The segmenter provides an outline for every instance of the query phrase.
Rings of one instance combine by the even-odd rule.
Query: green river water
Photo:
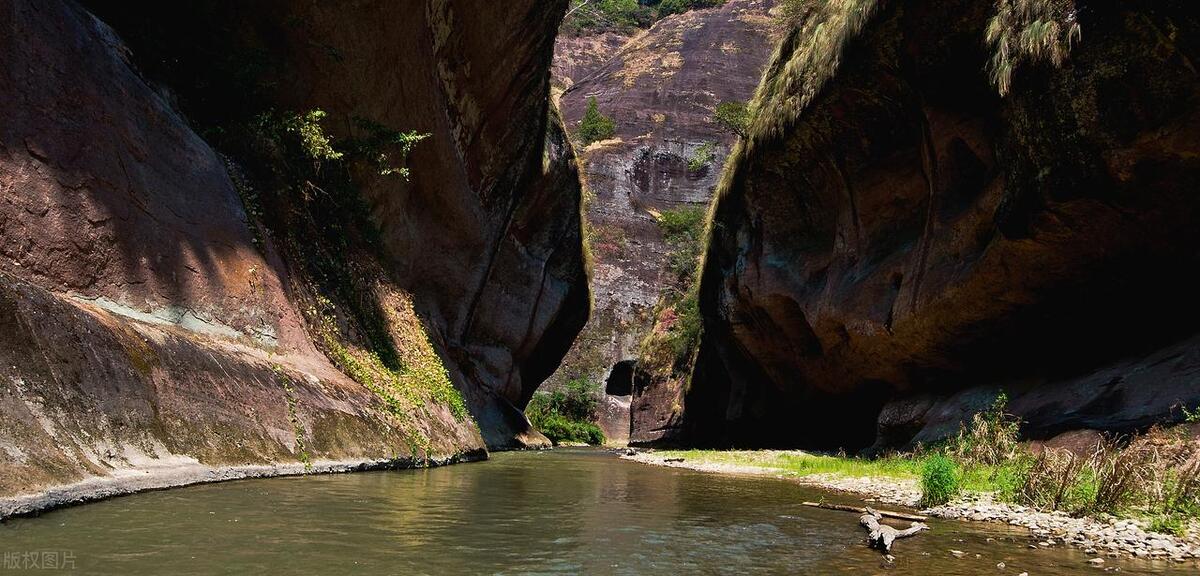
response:
[[[485,462],[433,469],[239,481],[140,494],[57,511],[0,524],[0,549],[7,563],[0,574],[55,572],[49,568],[21,570],[20,554],[39,553],[56,561],[60,572],[106,575],[278,574],[282,575],[633,574],[828,574],[959,575],[1028,573],[1032,576],[1104,573],[1087,565],[1088,556],[1069,548],[1029,549],[1028,533],[990,524],[931,521],[932,530],[895,544],[896,563],[886,566],[880,554],[867,548],[855,514],[803,507],[803,500],[853,501],[847,497],[824,493],[785,480],[722,476],[631,463],[599,450],[559,450],[547,452],[502,453]],[[1119,567],[1122,574],[1194,574],[1195,566],[1108,559],[1105,568]],[[950,550],[967,553],[959,559]]]

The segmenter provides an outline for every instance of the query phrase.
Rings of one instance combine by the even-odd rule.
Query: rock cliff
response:
[[[613,370],[616,365],[636,361],[641,340],[653,324],[656,304],[674,282],[669,266],[674,248],[666,241],[658,221],[663,212],[690,208],[701,212],[711,198],[723,161],[735,137],[711,121],[714,108],[722,102],[747,100],[757,85],[774,41],[775,22],[768,14],[773,2],[762,0],[731,0],[718,8],[692,11],[667,17],[633,38],[623,39],[612,33],[580,38],[559,38],[554,67],[557,83],[566,89],[559,100],[570,132],[576,129],[590,98],[595,98],[601,112],[613,118],[617,132],[612,139],[590,145],[580,155],[592,198],[586,208],[593,248],[595,308],[592,317],[548,387],[576,378],[613,384],[622,391],[631,389],[632,371]],[[624,443],[630,434],[629,403],[634,404],[634,440],[654,435],[677,402],[674,393],[659,394],[661,400],[630,398],[625,394],[606,394],[602,424],[608,438]],[[712,150],[707,160],[689,168],[690,161],[705,150]]]
[[[589,296],[582,255],[579,182],[572,149],[549,101],[549,71],[554,34],[567,2],[521,1],[478,6],[451,1],[333,5],[279,1],[244,8],[217,2],[181,4],[12,0],[0,6],[0,228],[0,497],[73,483],[120,479],[179,466],[288,465],[343,461],[365,465],[401,465],[482,456],[485,446],[503,448],[541,442],[519,411],[538,384],[552,372],[588,315]],[[397,176],[381,150],[359,151],[386,127],[428,134],[408,156],[408,178]],[[291,141],[343,145],[322,164],[289,158]]]
[[[756,95],[752,133],[735,149],[719,191],[699,296],[705,331],[684,410],[693,441],[857,449],[932,440],[957,429],[958,421],[1005,389],[1029,436],[1047,437],[1072,428],[1128,430],[1182,417],[1175,406],[1200,404],[1194,336],[1198,324],[1200,180],[1200,85],[1195,68],[1199,22],[1189,2],[1080,2],[1066,17],[1081,24],[1083,35],[1060,66],[1028,62],[1014,69],[1010,93],[1002,98],[984,70],[992,54],[983,41],[993,2],[828,2],[812,10],[784,40]]]

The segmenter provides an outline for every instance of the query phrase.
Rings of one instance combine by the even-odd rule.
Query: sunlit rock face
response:
[[[714,233],[700,287],[705,332],[685,409],[688,430],[698,442],[858,448],[881,448],[937,438],[1004,389],[1030,435],[1047,436],[1072,428],[1126,430],[1180,417],[1172,406],[1200,402],[1191,337],[1200,318],[1198,248],[1200,89],[1195,70],[1197,19],[1188,2],[1079,2],[1077,16],[1084,34],[1059,70],[1047,64],[1023,64],[1014,74],[1011,94],[1001,99],[984,70],[991,55],[983,41],[992,2],[838,3],[867,9],[862,30],[850,30],[845,46],[804,62],[809,39],[789,36],[768,73],[760,97],[769,103],[750,140],[734,155],[715,215]],[[788,73],[803,79],[780,93]]]
[[[251,7],[224,3],[14,1],[0,11],[0,230],[0,496],[166,463],[229,465],[327,460],[446,459],[545,442],[519,410],[540,382],[553,371],[587,317],[589,296],[582,254],[579,179],[572,150],[548,96],[553,39],[567,1],[354,3],[264,2]],[[405,415],[333,365],[309,309],[324,296],[299,279],[308,264],[290,258],[300,250],[279,245],[258,220],[278,220],[282,212],[258,214],[245,199],[255,183],[245,173],[268,171],[212,145],[225,111],[253,98],[279,111],[324,110],[330,138],[352,137],[354,117],[431,135],[410,155],[408,179],[365,172],[353,175],[378,233],[378,250],[353,254],[364,306],[376,309],[403,365],[437,352],[475,418],[457,418],[446,406],[430,404]]]
[[[768,13],[773,3],[763,0],[731,0],[719,8],[693,11],[664,18],[647,31],[627,39],[611,33],[581,38],[560,37],[555,53],[555,82],[565,91],[559,99],[569,132],[576,130],[590,98],[595,98],[600,111],[616,123],[616,137],[590,146],[580,152],[591,197],[586,210],[592,236],[594,312],[560,369],[546,384],[553,387],[576,377],[604,383],[618,363],[636,360],[639,344],[653,323],[654,307],[672,279],[667,267],[671,248],[664,240],[655,215],[670,209],[707,206],[734,136],[721,130],[710,118],[718,103],[749,99],[768,60],[775,39],[776,23]],[[651,421],[667,418],[678,399],[670,392],[639,398],[635,387],[631,398],[606,398],[606,412],[621,413],[623,407],[633,403],[633,439],[657,434]],[[713,159],[697,169],[689,169],[689,161],[706,142],[713,146]],[[630,419],[626,410],[622,416],[606,416],[602,425],[611,429]]]

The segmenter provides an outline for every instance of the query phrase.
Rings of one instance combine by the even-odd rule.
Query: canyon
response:
[[[418,465],[483,457],[491,449],[544,445],[520,411],[538,384],[553,371],[589,312],[576,161],[548,96],[553,39],[567,2],[523,1],[476,6],[450,1],[343,6],[273,0],[249,10],[214,1],[178,6],[135,3],[12,0],[0,6],[0,98],[7,112],[0,126],[0,381],[0,494],[10,496],[78,483],[200,467],[202,475],[234,465],[290,466],[301,471],[329,462],[365,467]],[[403,176],[373,165],[403,156],[386,127],[428,135],[411,148]],[[352,147],[379,139],[367,160],[346,161],[329,144]]]
[[[425,466],[488,458],[489,452],[550,447],[524,413],[535,393],[581,381],[601,388],[598,424],[613,445],[806,448],[870,456],[937,445],[1003,396],[1025,439],[1055,446],[1081,434],[1132,433],[1185,421],[1200,403],[1200,230],[1197,18],[1187,2],[1033,2],[1063,19],[1030,55],[986,39],[1030,36],[995,19],[1002,2],[732,0],[663,17],[640,28],[559,34],[570,0],[360,2],[344,4],[267,0],[249,7],[208,0],[179,5],[101,0],[5,0],[0,9],[0,339],[0,517],[137,490],[241,477]],[[747,125],[734,131],[713,119],[719,104],[749,101]],[[593,142],[579,138],[591,106],[612,120],[612,133]]]
[[[679,389],[634,389],[634,379],[640,344],[652,328],[662,293],[679,288],[670,269],[672,253],[678,250],[665,239],[659,220],[664,212],[687,210],[703,211],[711,199],[724,161],[737,137],[712,120],[714,109],[723,102],[744,102],[752,95],[780,32],[772,13],[773,3],[765,0],[731,0],[716,8],[691,11],[666,17],[648,29],[629,36],[608,32],[574,37],[560,36],[555,51],[554,79],[562,91],[559,100],[568,131],[575,133],[591,98],[615,123],[614,137],[580,148],[581,168],[590,193],[585,216],[590,227],[593,269],[592,286],[595,302],[592,316],[556,373],[545,384],[551,389],[575,378],[605,384],[600,423],[608,439],[616,444],[654,442],[674,416]],[[691,160],[706,149],[712,155],[699,166],[689,166]]]

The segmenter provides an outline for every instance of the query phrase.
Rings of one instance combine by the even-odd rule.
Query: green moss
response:
[[[877,0],[829,0],[814,4],[793,27],[780,45],[749,106],[750,125],[747,132],[752,142],[767,137],[778,137],[792,124],[837,70],[845,44],[858,35],[877,7]]]
[[[418,410],[427,414],[430,403],[446,407],[458,422],[469,422],[470,418],[463,395],[452,385],[447,372],[421,328],[422,347],[409,355],[414,361],[396,368],[388,366],[374,350],[353,351],[339,340],[332,316],[314,309],[309,312],[321,336],[321,341],[328,356],[348,376],[368,389],[381,401],[387,412],[404,425],[407,440],[414,459],[421,453],[428,454],[431,448],[431,440],[417,429],[412,414]],[[325,306],[332,306],[326,300]]]
[[[704,229],[705,209],[697,206],[685,206],[662,212],[656,219],[671,250],[667,261],[674,278],[661,295],[655,310],[655,325],[639,345],[639,363],[641,368],[656,378],[684,377],[688,373],[701,337],[702,326],[696,278],[703,244],[701,237]]]
[[[306,432],[298,416],[296,395],[292,379],[279,364],[272,363],[272,369],[277,379],[281,384],[284,390],[288,413],[296,440],[295,451],[299,459],[304,464],[306,471],[312,468],[310,456],[307,449],[305,440]]]
[[[688,167],[690,171],[697,172],[709,165],[713,162],[715,157],[716,143],[712,142],[705,142],[696,149],[688,160]]]

